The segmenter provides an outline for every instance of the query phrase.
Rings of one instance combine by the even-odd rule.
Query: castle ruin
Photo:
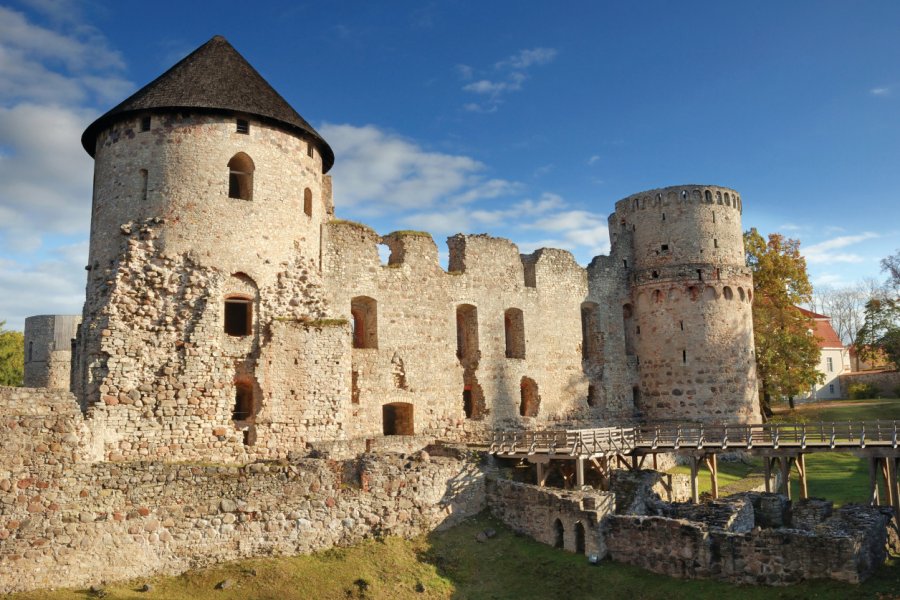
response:
[[[336,159],[327,142],[221,37],[217,36],[90,125],[81,139],[95,166],[86,296],[82,318],[34,317],[26,331],[26,346],[55,359],[27,360],[29,389],[0,389],[0,558],[0,591],[169,572],[246,556],[302,552],[356,541],[375,532],[410,535],[444,525],[520,494],[485,490],[485,471],[451,444],[482,443],[496,429],[559,429],[645,422],[755,423],[759,417],[751,311],[753,279],[744,259],[739,193],[712,185],[675,185],[636,194],[617,202],[609,218],[611,251],[582,268],[568,251],[544,248],[525,255],[507,239],[461,234],[448,238],[449,268],[440,265],[436,243],[426,232],[401,231],[380,235],[365,225],[336,219],[329,171]],[[587,547],[602,549],[601,513],[591,508],[594,527]],[[578,516],[585,499],[549,503]],[[380,243],[390,250],[386,264],[379,257]],[[73,345],[65,340],[78,325]]]

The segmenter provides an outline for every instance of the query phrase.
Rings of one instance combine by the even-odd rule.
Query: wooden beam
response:
[[[696,457],[690,455],[691,483],[691,492],[692,502],[696,504],[699,503],[698,477],[699,461]]]
[[[800,499],[807,499],[808,495],[807,472],[805,462],[805,454],[799,453],[795,463],[799,475]]]
[[[545,487],[547,478],[549,471],[548,465],[538,462],[540,463],[536,463],[537,479],[537,485],[541,487]]]
[[[764,456],[764,473],[765,493],[771,493],[771,472],[772,460],[769,456]]]
[[[782,494],[786,496],[789,500],[791,499],[790,482],[790,459],[786,456],[780,456],[779,458],[781,474],[782,478],[781,487]]]
[[[585,460],[582,456],[576,459],[576,483],[579,490],[585,485],[585,470],[584,468]]]
[[[885,504],[892,506],[894,505],[894,493],[893,486],[890,484],[892,475],[891,471],[892,469],[891,458],[880,458],[882,475],[885,485]]]
[[[878,466],[878,457],[869,457],[869,483],[870,489],[869,500],[869,504],[876,507],[879,503],[879,494],[877,478]]]
[[[713,453],[705,456],[704,460],[710,473],[711,487],[711,494],[713,499],[719,499],[718,489],[717,454]]]

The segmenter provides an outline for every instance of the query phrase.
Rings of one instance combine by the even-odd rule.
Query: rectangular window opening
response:
[[[146,202],[148,195],[148,171],[145,169],[140,169],[141,183],[141,200]]]
[[[236,124],[236,132],[242,134],[249,134],[249,122],[245,119],[237,119]]]
[[[718,248],[718,243],[717,239],[715,239],[713,240],[714,244],[714,248]]]
[[[252,326],[252,304],[249,299],[239,298],[230,298],[225,300],[224,311],[224,329],[226,334],[237,337],[243,337],[251,334]]]
[[[669,245],[667,244],[662,244],[661,247],[661,251],[663,252],[667,252],[669,249]]]
[[[143,132],[150,131],[151,127],[151,116],[145,116],[141,118],[140,125],[140,131]]]
[[[684,364],[685,362],[685,365],[687,360],[686,357],[686,350],[683,350],[682,353],[682,358]]]
[[[308,157],[312,158],[314,155],[314,148],[312,142],[308,142],[307,145],[307,153]]]

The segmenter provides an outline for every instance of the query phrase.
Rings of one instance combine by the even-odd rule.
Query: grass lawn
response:
[[[785,588],[742,587],[711,581],[688,581],[672,579],[608,561],[591,567],[582,556],[560,551],[516,535],[484,514],[450,530],[407,541],[391,537],[383,541],[368,541],[352,548],[335,549],[303,557],[250,560],[197,571],[176,577],[139,580],[107,588],[107,599],[227,600],[264,599],[432,599],[477,600],[500,599],[554,599],[577,600],[591,598],[678,599],[852,599],[894,598],[900,591],[900,561],[889,562],[872,579],[858,586],[829,581],[809,582]],[[16,599],[48,600],[93,598],[86,591],[57,591],[7,596]],[[475,534],[488,526],[498,531],[498,536],[482,544],[474,541]],[[233,580],[233,588],[215,591],[215,584],[225,579]],[[153,590],[146,593],[134,591],[149,580]]]

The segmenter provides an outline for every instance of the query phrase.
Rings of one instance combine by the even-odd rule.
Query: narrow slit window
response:
[[[682,350],[682,360],[685,365],[687,361],[686,354],[686,350]]]
[[[717,239],[713,239],[714,244],[714,248],[718,248],[718,243]]]
[[[456,313],[457,337],[457,356],[460,361],[473,361],[478,359],[479,348],[477,307],[467,304],[457,306]]]
[[[310,188],[306,188],[304,192],[304,212],[308,217],[312,217],[313,205],[313,199],[312,192]]]
[[[312,143],[313,142],[308,142],[307,145],[307,154],[310,158],[314,157],[314,147]]]
[[[224,306],[224,329],[226,334],[236,337],[242,337],[250,335],[252,331],[252,302],[249,298],[237,297],[226,298]]]
[[[148,197],[148,171],[145,169],[140,169],[141,187],[141,201],[146,201]]]
[[[145,132],[150,131],[152,121],[150,116],[145,116],[141,118],[140,125],[140,131]]]
[[[506,348],[506,358],[525,359],[525,343],[524,318],[522,310],[515,308],[511,308],[505,311],[504,318],[504,324]]]
[[[245,119],[236,119],[236,132],[240,134],[249,134],[249,122]]]

